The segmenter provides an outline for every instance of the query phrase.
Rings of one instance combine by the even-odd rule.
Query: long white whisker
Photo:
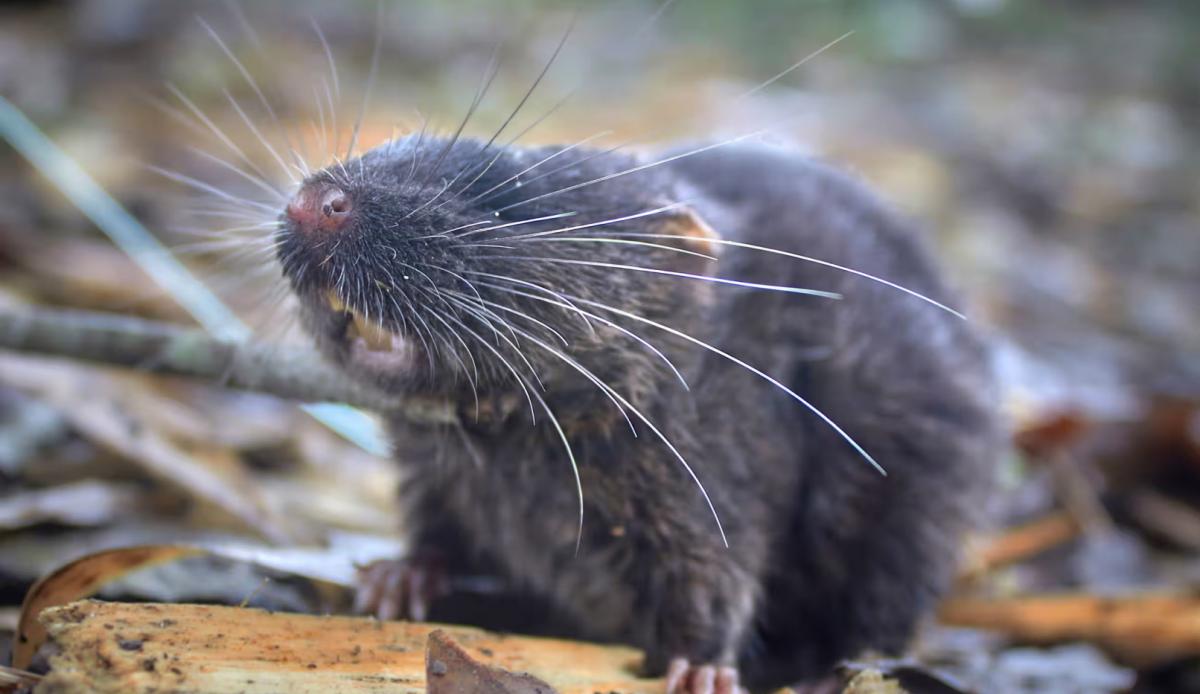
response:
[[[444,326],[451,337],[458,341],[470,359],[473,367],[469,371],[466,363],[459,354],[457,348],[447,351],[458,363],[461,367],[466,378],[471,386],[475,399],[476,411],[478,411],[478,392],[476,383],[478,376],[478,369],[473,356],[469,348],[455,329],[443,318],[435,311],[431,311],[430,316],[439,322]],[[474,376],[471,375],[473,370]]]
[[[528,125],[505,142],[504,147],[507,147],[515,143],[559,110],[570,98],[574,92],[567,93],[548,109],[536,118]]]
[[[173,227],[171,231],[197,236],[212,238],[229,237],[240,243],[259,240],[265,243],[278,243],[260,235],[262,231],[277,228],[277,222],[268,220],[254,223],[215,229],[207,225],[199,227],[177,226]]]
[[[611,243],[621,245],[628,245],[660,249],[713,261],[718,260],[715,256],[670,245],[625,239],[600,237],[555,237],[532,238],[512,237],[504,240],[508,242],[529,241],[540,243],[564,242],[587,243]],[[678,238],[687,238],[682,236]]]
[[[566,450],[575,480],[578,501],[579,515],[575,550],[577,556],[581,546],[584,517],[584,500],[581,476],[577,461],[565,432],[558,420],[540,394],[535,393],[539,402],[543,408],[556,431]]]
[[[520,349],[516,341],[517,329],[508,321],[498,314],[485,307],[477,307],[455,297],[449,297],[450,301],[457,305],[460,309],[475,317],[485,324],[492,328],[495,335],[513,348],[516,355],[525,365],[534,377],[540,387],[545,391],[545,386],[542,382],[539,374],[525,355]],[[502,331],[492,326],[492,320],[496,321],[513,335],[512,339]]]
[[[333,149],[326,152],[326,156],[331,156],[341,166],[341,162],[337,159],[337,154],[340,150],[340,137],[341,133],[337,121],[337,107],[335,104],[335,97],[331,91],[328,81],[322,79],[322,85],[327,105],[330,115],[330,125],[333,135]],[[345,174],[344,165],[342,169]]]
[[[600,379],[593,374],[582,367],[578,367],[587,378],[597,385],[601,387],[602,392],[606,395],[625,419],[635,437],[637,436],[637,431],[625,408],[620,401],[613,397],[614,391],[610,388]],[[549,347],[531,334],[529,332],[508,324],[515,337],[518,335],[543,346],[554,352],[553,348]],[[524,356],[525,355],[518,353],[532,371],[532,367]],[[514,350],[518,349],[515,343],[509,342],[510,346],[513,346]],[[559,353],[555,351],[554,353],[565,359],[569,359],[569,357],[564,357]],[[544,388],[539,377],[538,382]]]
[[[497,274],[482,271],[464,270],[464,274],[477,275],[483,277],[488,277],[493,279],[515,283],[539,291],[544,292],[571,307],[580,317],[594,336],[595,328],[588,319],[584,312],[572,303],[562,294],[544,286],[528,281]]]
[[[377,7],[377,24],[376,33],[369,70],[364,90],[364,98],[351,135],[351,139],[345,154],[346,159],[350,158],[357,143],[363,121],[365,117],[374,83],[378,70],[379,58],[381,50],[384,27],[384,6],[381,1]]]
[[[538,174],[526,180],[513,183],[509,188],[487,196],[482,202],[486,202],[511,192],[523,186],[527,186],[537,181],[544,179],[562,171],[570,169],[579,169],[587,162],[610,155],[634,143],[632,139],[610,147],[586,154],[576,161],[568,162],[556,167],[538,172]]]
[[[579,184],[514,203],[513,206],[604,181],[672,161],[676,159],[694,155],[712,148],[724,146],[777,129],[778,124],[714,145],[678,155],[646,165]],[[731,103],[736,103],[767,87],[839,43],[854,32],[851,31],[820,48],[780,73],[777,74],[733,99]],[[636,140],[628,140],[602,152],[595,153],[585,158],[584,161],[614,153],[633,145]],[[561,169],[553,169],[532,180],[551,175]],[[671,3],[668,1],[647,25],[652,24],[664,8]],[[655,137],[642,138],[643,141],[651,141],[656,138]],[[510,192],[512,188],[501,192]]]
[[[531,419],[536,424],[536,413],[533,403],[534,394],[540,397],[535,388],[527,387],[524,380],[513,365],[493,345],[455,316],[447,314],[446,318],[452,321],[477,340],[489,351],[500,360],[501,364],[512,374],[525,394],[530,407]]]
[[[478,299],[482,304],[515,315],[532,323],[555,335],[565,346],[569,346],[569,341],[557,330],[545,322],[524,312],[499,303],[484,299]],[[467,295],[451,290],[446,290],[459,298],[468,299]]]
[[[571,34],[574,28],[575,18],[574,16],[555,48],[538,75],[510,114],[484,146],[483,151],[487,150],[511,123],[522,109],[541,83],[557,59]]]
[[[466,126],[487,94],[499,70],[499,43],[494,48],[483,80],[477,90],[474,98],[464,117],[456,130],[441,149],[437,158],[426,174],[424,181],[432,180],[437,174],[446,157],[452,148],[459,140]]]
[[[628,39],[628,43],[634,44],[644,36],[673,5],[676,0],[663,0],[655,11],[648,19],[644,21],[641,27]]]
[[[462,338],[458,331],[451,326],[438,312],[432,311],[429,315],[446,327],[451,337],[458,341],[461,345],[471,363],[471,372],[467,372],[465,363],[459,357],[459,362],[463,367],[466,374],[470,382],[475,401],[476,410],[478,413],[479,399],[477,385],[479,374],[478,366],[472,353],[469,347]],[[457,349],[454,354],[457,356]],[[472,371],[474,375],[472,378]]]
[[[252,206],[271,214],[277,211],[273,206],[239,197],[192,177],[155,166],[148,167],[156,173],[177,182],[235,204]]]
[[[232,152],[256,174],[264,179],[269,178],[263,169],[247,156],[243,150],[206,114],[188,97],[177,87],[171,83],[167,83],[167,89],[184,104],[194,117],[204,124],[213,135]]]
[[[231,256],[240,255],[270,259],[271,255],[275,249],[271,246],[265,246],[261,247],[248,244],[246,239],[234,237],[215,240],[186,243],[172,246],[172,252],[184,254],[189,253],[193,254],[217,251],[232,251]]]
[[[333,94],[340,99],[340,85],[338,72],[332,50],[323,32],[314,18],[310,17],[310,23],[320,43],[328,63],[329,70],[333,85]]]
[[[250,173],[231,163],[197,147],[189,146],[188,149],[198,156],[226,169],[239,176],[282,202],[287,202],[287,196],[278,189],[263,179]]]
[[[813,257],[772,248],[738,241],[719,239],[706,239],[706,243],[735,247],[783,256],[820,265],[859,276],[887,286],[926,302],[963,320],[968,320],[966,315],[932,298],[908,288],[872,274],[828,261]],[[615,236],[643,238],[676,239],[688,240],[689,237],[678,235],[642,233],[617,231],[611,233]],[[521,237],[515,237],[506,241],[516,240]]]
[[[289,151],[293,160],[293,166],[300,174],[302,178],[307,178],[313,173],[308,161],[311,155],[308,149],[308,143],[302,132],[299,138],[300,146],[302,151],[298,151],[296,148],[289,145]],[[285,131],[285,139],[290,141],[290,137],[287,136]]]
[[[816,50],[797,62],[765,81],[733,98],[733,103],[746,98],[768,87],[838,44],[855,33],[852,29]]]
[[[245,81],[252,90],[267,113],[272,122],[284,136],[286,146],[294,151],[291,141],[286,129],[279,119],[274,109],[257,82],[250,72],[213,28],[202,18],[197,19],[239,72]],[[292,178],[291,171],[281,160],[275,149],[241,111],[240,107],[226,89],[226,95],[247,124],[267,150],[276,158],[287,175]]]
[[[642,218],[659,214],[680,207],[683,203],[672,203],[663,206],[627,215],[540,232],[533,232],[516,237],[524,239],[534,238],[572,231],[594,228]],[[478,233],[508,226],[515,226],[515,223],[496,227],[485,227],[481,229],[475,229],[459,236],[460,239]],[[526,220],[520,223],[526,223],[532,221],[542,221],[555,218],[554,215],[535,220]],[[560,214],[559,216],[571,216],[568,214]]]
[[[513,110],[480,150],[480,155],[486,153],[519,113],[544,79],[565,45],[573,29],[575,21],[574,17],[565,31],[558,44],[538,75]],[[469,182],[434,209],[438,209],[458,198],[488,172],[505,152],[503,147]],[[519,134],[518,138],[531,128],[527,128]]]
[[[256,138],[265,151],[270,155],[293,184],[299,183],[292,170],[275,148],[256,126],[228,89],[223,89],[222,92],[248,129]]]
[[[675,0],[664,0],[655,11],[627,40],[627,44],[634,45],[652,28],[674,3]],[[582,83],[570,89],[548,112],[537,119],[526,130],[530,130],[566,103],[583,85]],[[532,169],[546,162],[545,160],[485,191],[474,199],[485,196],[499,188],[512,182]],[[599,153],[585,157],[584,161],[616,151],[633,143],[627,141],[605,152]],[[537,180],[561,170],[560,167],[531,179]],[[613,131],[605,131],[586,139],[609,135]],[[520,138],[525,133],[523,132],[507,144],[511,144]],[[575,148],[579,144],[570,146],[563,152]]]
[[[313,88],[314,101],[317,108],[318,121],[316,125],[317,126],[316,145],[320,150],[324,158],[328,153],[328,135],[325,112],[325,108],[316,85],[314,83]]]
[[[489,231],[513,227],[521,225],[564,218],[576,215],[576,212],[564,212],[530,219],[520,220],[499,225],[489,226],[483,229],[477,229],[467,233],[459,235],[460,238],[482,231]],[[441,237],[466,228],[489,223],[490,220],[484,220],[462,225],[431,235],[416,237],[410,240],[421,240],[430,238]]]
[[[598,138],[611,134],[612,130],[605,130],[591,135],[581,140],[556,151],[539,161],[484,191],[468,199],[465,204],[470,204],[477,201],[498,189],[518,179],[525,174],[563,154],[586,144]]]
[[[628,311],[590,300],[572,296],[573,300],[653,326],[690,342],[704,349],[714,353],[757,375],[780,389],[820,418],[846,441],[880,473],[886,475],[886,470],[846,432],[830,418],[804,398],[770,375],[742,360],[718,348],[679,330]]]
[[[197,118],[172,104],[162,99],[152,95],[146,95],[145,98],[147,102],[196,134],[203,137],[211,134],[211,130]]]
[[[482,302],[482,297],[475,285],[462,275],[445,267],[439,266],[433,266],[435,270],[445,273],[458,280],[464,284],[471,292],[477,302]]]
[[[840,293],[780,285],[764,284],[662,269],[586,260],[529,256],[489,256],[498,260],[508,260],[555,263],[634,271],[689,279],[706,282],[736,286],[746,288],[805,295],[837,300],[843,298]]]
[[[256,224],[262,222],[262,217],[251,214],[240,208],[228,210],[217,208],[200,208],[192,206],[181,209],[181,212],[189,216],[195,217],[216,218]],[[274,225],[276,222],[271,221],[270,224]]]
[[[741,135],[727,140],[666,157],[649,163],[639,165],[593,179],[554,190],[525,199],[500,208],[495,212],[503,212],[516,207],[553,196],[649,169],[715,149],[728,146],[765,133],[778,126],[773,126]]]
[[[425,320],[421,312],[413,309],[411,301],[406,296],[405,300],[410,310],[406,311],[400,307],[399,303],[393,294],[389,294],[388,297],[400,316],[410,315],[420,322],[420,326],[415,322],[412,324],[414,333],[418,336],[425,348],[425,352],[431,373],[436,368],[433,359],[435,353],[434,348],[435,341],[433,330]],[[424,327],[429,336],[427,341],[424,333],[420,330],[421,325]]]
[[[314,18],[310,16],[310,23],[321,45],[328,64],[330,76],[329,80],[322,78],[322,84],[330,114],[331,128],[333,132],[333,150],[328,149],[328,139],[326,143],[326,156],[340,150],[340,133],[337,126],[337,116],[335,101],[340,101],[340,81],[335,59],[331,47],[319,25]],[[332,82],[332,90],[329,83]]]
[[[624,397],[597,377],[589,370],[570,357],[557,350],[546,343],[521,330],[524,337],[560,359],[590,380],[608,396],[626,407],[638,417],[674,455],[697,486],[710,510],[718,528],[722,541],[727,548],[729,544],[721,520],[713,502],[701,481],[691,466],[675,446],[650,419]]]
[[[591,318],[623,333],[641,344],[658,357],[669,367],[686,391],[690,390],[690,386],[682,374],[671,360],[660,350],[651,343],[632,331],[610,320],[591,312],[586,312],[571,304],[543,297],[530,293],[486,282],[481,281],[479,285],[488,287],[494,290],[516,295],[558,306],[568,310],[572,310],[582,313],[587,318]],[[519,281],[512,278],[499,278],[511,281]]]
[[[581,475],[578,464],[569,440],[565,432],[554,413],[541,395],[527,385],[515,369],[489,344],[479,335],[465,326],[462,326],[482,344],[496,355],[504,363],[528,397],[536,397],[537,401],[546,414],[566,450],[574,477],[579,510],[578,527],[575,551],[578,554],[582,538],[584,515],[584,500]]]
[[[280,122],[273,108],[251,73],[237,57],[215,30],[202,18],[196,18],[209,35],[239,72],[258,98],[273,122],[279,126]]]
[[[427,207],[439,198],[455,181],[451,180],[446,182],[438,192],[428,200],[407,213],[396,223],[398,224],[418,213]]]
[[[418,112],[422,119],[422,124],[413,147],[416,156],[411,157],[412,162],[410,170],[405,180],[406,184],[413,180],[418,169],[418,164],[423,158],[422,152],[421,148],[427,134],[429,126],[429,119]]]

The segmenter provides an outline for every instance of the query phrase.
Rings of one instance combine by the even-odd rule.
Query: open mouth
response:
[[[370,321],[357,311],[347,306],[331,289],[326,294],[325,298],[328,305],[335,313],[342,316],[345,321],[345,330],[344,337],[351,342],[361,342],[368,348],[373,351],[383,352],[392,351],[400,340],[380,325]]]
[[[370,320],[348,305],[330,289],[325,295],[326,304],[340,319],[338,337],[347,341],[351,359],[372,366],[382,368],[396,368],[406,366],[411,360],[411,346],[408,341],[386,329],[379,323]]]

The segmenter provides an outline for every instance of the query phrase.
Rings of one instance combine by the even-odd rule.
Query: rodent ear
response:
[[[664,241],[664,245],[676,246],[688,253],[673,254],[672,264],[687,266],[680,271],[696,273],[707,273],[719,255],[720,244],[714,242],[720,238],[716,231],[693,210],[689,208],[682,208],[667,214],[660,224],[657,233],[672,237]]]

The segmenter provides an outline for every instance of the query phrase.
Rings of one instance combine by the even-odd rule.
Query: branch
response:
[[[398,398],[358,383],[321,359],[314,351],[252,341],[234,342],[214,339],[203,332],[166,323],[96,312],[0,308],[0,349],[76,359],[159,374],[200,378],[228,387],[252,391],[308,402],[340,402],[364,409],[397,414],[417,422],[446,423],[455,421],[454,412],[446,403],[410,398]]]
[[[1049,644],[1083,640],[1099,645],[1119,660],[1128,664],[1146,667],[1200,654],[1200,600],[1189,594],[1143,592],[1106,596],[1067,593],[997,598],[958,597],[944,601],[937,612],[942,625],[985,629],[998,632],[1020,643]]]

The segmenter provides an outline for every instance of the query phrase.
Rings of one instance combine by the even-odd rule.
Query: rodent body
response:
[[[408,473],[402,494],[415,549],[447,555],[451,571],[493,570],[561,612],[585,636],[645,647],[648,673],[662,673],[670,662],[737,667],[750,686],[778,686],[823,676],[836,661],[863,651],[899,652],[952,576],[957,548],[990,477],[996,433],[990,380],[983,347],[967,322],[889,286],[829,267],[734,244],[754,245],[821,259],[876,275],[938,301],[952,301],[916,236],[855,181],[787,151],[753,144],[718,147],[651,166],[655,159],[573,150],[507,181],[562,148],[487,151],[480,142],[427,140],[410,137],[311,178],[282,223],[280,256],[317,343],[351,375],[396,391],[443,397],[457,405],[461,423],[439,427],[390,418],[396,458]],[[362,318],[378,323],[393,341],[384,358],[363,345]],[[886,469],[885,477],[797,395],[821,411]],[[842,295],[837,299],[771,289],[806,287]],[[571,457],[584,495],[582,533]],[[687,690],[694,676],[675,672],[676,689]],[[309,202],[334,199],[349,212]]]

